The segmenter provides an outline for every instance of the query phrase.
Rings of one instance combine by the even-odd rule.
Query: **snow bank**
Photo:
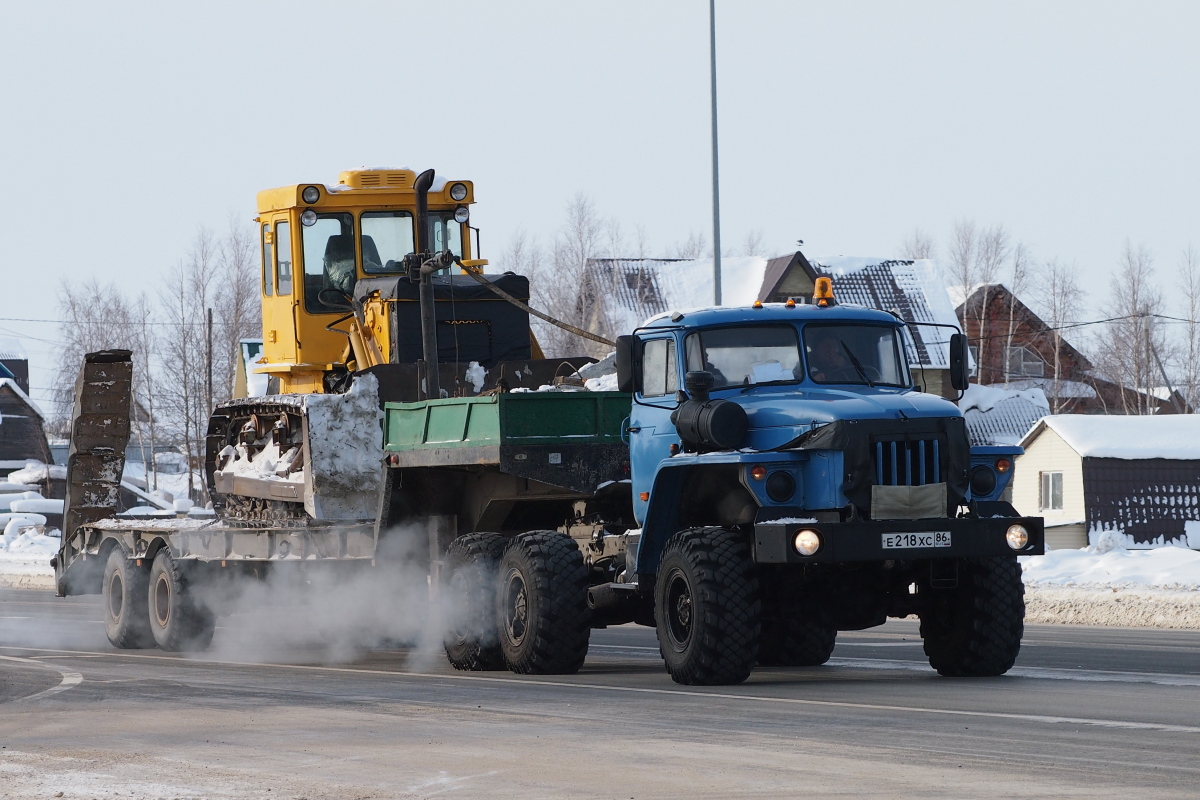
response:
[[[1021,558],[1026,589],[1027,623],[1042,623],[1200,629],[1200,552],[1180,547],[1162,547],[1151,550],[1128,550],[1120,546],[1114,536],[1086,549],[1050,551],[1046,555]]]
[[[1147,550],[1130,550],[1107,543],[1078,550],[1054,550],[1043,556],[1023,557],[1023,580],[1029,586],[1071,586],[1108,589],[1117,588],[1142,587],[1200,592],[1200,552],[1180,547],[1163,547]]]
[[[982,412],[988,412],[1001,402],[1013,399],[1020,399],[1049,411],[1049,402],[1043,390],[1039,388],[1033,388],[1016,391],[997,387],[974,384],[970,384],[958,404],[961,411],[978,410]]]
[[[1083,457],[1129,459],[1158,458],[1176,460],[1200,460],[1200,415],[1133,416],[1065,415],[1046,416],[1043,421]]]
[[[57,529],[50,536],[44,529],[46,518],[35,514],[0,514],[0,522],[4,523],[5,533],[0,539],[0,586],[16,588],[47,589],[54,587],[53,571],[49,565],[50,558],[59,550],[60,540]]]
[[[18,493],[14,493],[0,494],[0,512],[6,512],[12,510],[11,506],[13,502],[18,502],[24,500],[33,500],[44,499],[40,493],[36,491],[26,491]]]
[[[5,480],[12,483],[29,485],[39,483],[49,479],[66,480],[66,467],[59,465],[48,465],[36,460],[27,460],[24,468],[11,472]]]

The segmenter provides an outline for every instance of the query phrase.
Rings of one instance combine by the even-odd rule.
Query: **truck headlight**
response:
[[[794,539],[794,547],[799,554],[806,556],[810,556],[816,553],[819,549],[821,545],[821,540],[819,535],[816,531],[806,529],[798,532]]]
[[[1027,545],[1029,537],[1027,529],[1023,525],[1015,524],[1008,528],[1006,534],[1006,539],[1007,543],[1011,549],[1016,550],[1022,549]]]

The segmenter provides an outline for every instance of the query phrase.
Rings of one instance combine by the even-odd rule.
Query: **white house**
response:
[[[1106,530],[1117,534],[1126,548],[1143,549],[1172,543],[1200,550],[1200,414],[1156,416],[1053,415],[1044,417],[1021,440],[1025,453],[1017,458],[1014,470],[1013,504],[1021,514],[1045,517],[1047,542],[1053,548],[1079,548],[1094,542]]]

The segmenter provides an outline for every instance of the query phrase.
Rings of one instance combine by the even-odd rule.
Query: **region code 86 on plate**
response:
[[[936,531],[932,532],[908,533],[882,533],[882,548],[889,549],[951,547],[951,533],[947,531]]]

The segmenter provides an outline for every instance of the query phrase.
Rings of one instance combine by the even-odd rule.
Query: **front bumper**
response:
[[[756,563],[825,563],[906,560],[949,559],[968,557],[1032,555],[1044,555],[1044,527],[1042,518],[989,517],[985,518],[929,519],[833,523],[759,523],[754,525],[754,559]],[[892,534],[945,532],[950,534],[950,544],[946,546],[885,548],[883,544],[885,535]],[[795,550],[793,543],[796,533],[802,530],[814,530],[821,536],[821,546],[812,556],[804,556]],[[1023,525],[1029,533],[1026,547],[1015,551],[1006,542],[1006,531],[1013,524]]]

